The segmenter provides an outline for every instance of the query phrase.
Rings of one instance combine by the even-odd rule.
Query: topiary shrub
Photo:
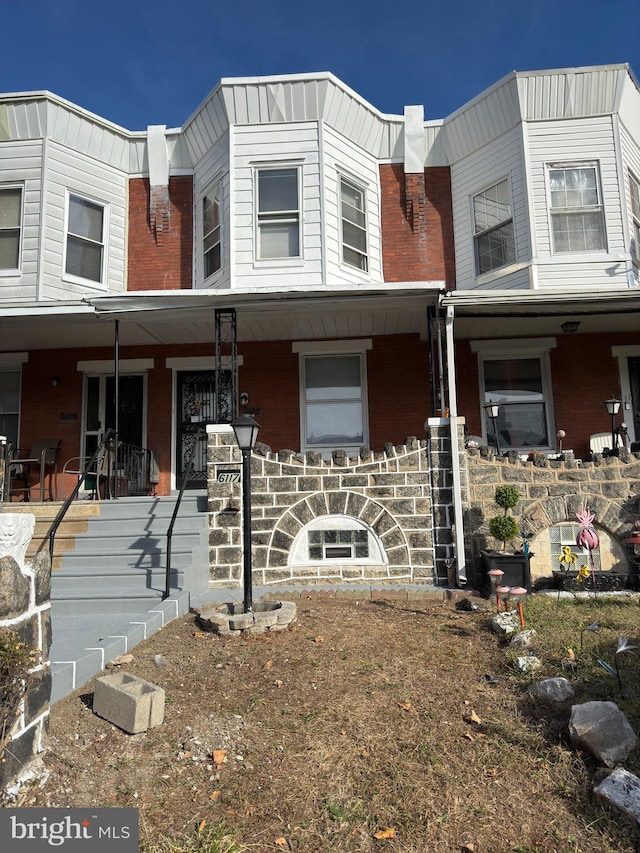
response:
[[[491,536],[502,543],[502,551],[506,551],[506,543],[511,541],[517,536],[519,531],[517,523],[514,517],[508,513],[516,506],[520,499],[519,491],[513,486],[509,485],[503,485],[497,487],[494,494],[494,502],[505,511],[502,516],[494,516],[489,522],[489,531]]]

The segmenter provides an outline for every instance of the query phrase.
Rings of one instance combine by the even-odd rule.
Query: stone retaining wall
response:
[[[42,551],[30,562],[24,564],[24,551],[21,559],[16,560],[13,540],[17,525],[29,526],[32,534],[35,520],[34,515],[3,513],[0,517],[0,628],[15,632],[25,644],[38,650],[37,657],[28,675],[26,689],[17,718],[11,730],[10,740],[5,746],[3,761],[0,765],[0,790],[5,791],[27,773],[34,759],[43,749],[48,726],[51,689],[51,675],[48,657],[51,640],[50,607],[50,559],[47,551]]]
[[[541,453],[534,453],[529,461],[521,461],[515,452],[497,459],[489,448],[466,449],[464,456],[469,485],[468,498],[465,502],[465,538],[468,550],[467,557],[478,572],[480,550],[499,546],[488,534],[488,520],[503,511],[493,502],[495,487],[502,484],[514,485],[520,492],[521,500],[514,511],[520,530],[534,535],[530,545],[536,556],[532,561],[532,575],[548,575],[559,566],[548,565],[544,550],[546,531],[550,526],[567,521],[575,522],[576,513],[585,505],[595,514],[595,524],[600,534],[604,552],[603,559],[610,563],[602,568],[612,568],[617,562],[628,568],[626,547],[621,543],[636,525],[640,514],[640,455],[621,450],[619,458],[593,455],[590,461],[577,462],[570,453],[557,460],[551,460]]]
[[[252,502],[252,562],[254,583],[264,585],[280,583],[397,582],[434,583],[434,537],[430,473],[427,442],[410,437],[403,446],[386,446],[384,453],[363,452],[355,460],[337,452],[327,461],[316,453],[301,455],[285,449],[276,454],[260,444],[251,458]],[[241,467],[241,459],[231,428],[208,427],[208,492],[210,516],[210,585],[240,584],[242,576],[241,486],[217,483],[217,472]],[[372,532],[380,547],[381,559],[376,562],[300,561],[296,537],[324,517],[352,520],[359,526]]]

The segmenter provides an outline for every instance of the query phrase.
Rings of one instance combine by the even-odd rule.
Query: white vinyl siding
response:
[[[472,202],[475,246],[476,272],[480,275],[516,262],[514,231],[509,184],[509,180],[505,179],[473,196]]]
[[[22,206],[23,190],[22,186],[0,185],[0,275],[9,274],[19,274],[21,253],[22,216]]]
[[[480,287],[494,289],[513,289],[530,288],[529,273],[526,264],[531,257],[531,247],[529,235],[529,214],[526,190],[521,128],[517,127],[469,154],[451,166],[452,198],[454,225],[457,288],[462,290]],[[472,199],[483,187],[488,188],[498,184],[506,179],[509,183],[515,257],[520,263],[497,268],[479,276],[476,269],[476,243]]]
[[[606,242],[600,186],[599,172],[597,164],[579,163],[575,164],[553,164],[548,167],[549,197],[553,239],[553,248],[555,253],[574,253],[600,251],[606,249]]]
[[[257,168],[254,183],[256,190],[256,256],[258,260],[274,260],[288,258],[297,258],[301,256],[301,221],[299,187],[300,183],[299,169],[295,167]]]
[[[343,262],[367,273],[368,267],[367,242],[366,198],[364,190],[352,182],[340,177],[341,216],[342,224],[342,256]]]
[[[194,268],[193,275],[194,287],[219,288],[228,287],[231,274],[231,250],[229,220],[231,187],[229,179],[229,133],[225,133],[222,138],[207,150],[205,158],[194,169],[194,245],[204,247],[205,237],[203,219],[203,207],[205,195],[210,198],[217,197],[219,204],[220,232],[220,268],[212,275],[207,275],[205,268],[205,254],[203,250],[194,252]]]

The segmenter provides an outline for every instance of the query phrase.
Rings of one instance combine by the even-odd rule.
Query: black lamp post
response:
[[[497,427],[496,426],[496,422],[499,412],[499,404],[495,403],[491,400],[483,406],[487,415],[490,419],[492,423],[492,427],[494,432],[494,436],[497,456],[500,456],[501,451],[500,450]]]
[[[617,438],[615,424],[615,419],[620,410],[621,405],[621,401],[614,397],[613,397],[603,402],[606,408],[608,413],[611,417],[611,427],[612,443],[611,452],[616,454],[617,448]]]
[[[252,612],[252,565],[251,542],[251,481],[250,460],[251,452],[255,446],[259,429],[259,426],[251,415],[243,414],[231,422],[238,446],[242,454],[242,481],[243,503],[243,569],[244,591],[244,613]]]

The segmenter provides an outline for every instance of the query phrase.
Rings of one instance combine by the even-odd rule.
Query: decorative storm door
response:
[[[177,407],[178,421],[176,430],[177,440],[176,466],[177,486],[181,483],[183,473],[188,465],[190,456],[193,451],[193,471],[187,482],[187,489],[206,489],[207,471],[207,456],[206,423],[229,423],[231,419],[230,397],[231,379],[231,371],[222,371],[223,388],[221,394],[215,395],[215,371],[200,371],[198,372],[178,372],[177,377]]]

